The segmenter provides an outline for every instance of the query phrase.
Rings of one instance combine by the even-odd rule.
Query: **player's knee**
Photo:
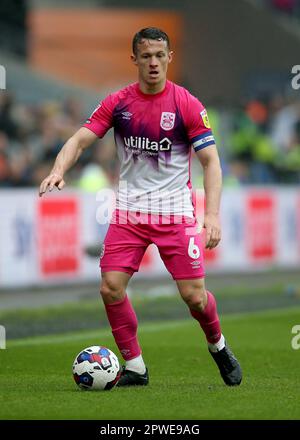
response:
[[[197,310],[195,311],[203,312],[205,308],[207,303],[207,299],[206,296],[203,296],[198,294],[191,297],[189,302],[188,304],[190,309]]]
[[[125,294],[125,289],[123,285],[117,281],[113,279],[103,279],[100,288],[100,294],[102,297],[104,302],[106,303],[110,303],[122,300],[124,298]]]
[[[200,283],[194,282],[196,283],[192,283],[185,288],[185,290],[182,295],[184,300],[188,306],[189,308],[202,312],[206,306],[207,302],[207,297],[205,288],[204,283]]]

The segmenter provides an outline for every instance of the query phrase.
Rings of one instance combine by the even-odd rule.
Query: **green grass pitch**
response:
[[[198,323],[192,319],[140,325],[140,337],[144,358],[149,368],[151,384],[147,387],[126,389],[116,388],[110,391],[92,392],[79,390],[72,378],[71,367],[76,354],[89,345],[106,345],[119,355],[109,330],[87,331],[19,340],[8,340],[6,350],[0,350],[0,419],[68,419],[127,420],[229,419],[300,419],[299,401],[300,389],[300,350],[293,350],[291,344],[293,326],[300,323],[300,308],[292,308],[282,310],[246,314],[226,315],[221,318],[223,331],[243,367],[244,377],[241,387],[228,388],[224,385],[215,364],[208,353],[204,337]]]

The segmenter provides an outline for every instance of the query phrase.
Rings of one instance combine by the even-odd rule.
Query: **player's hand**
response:
[[[51,192],[55,186],[60,190],[65,186],[65,182],[62,175],[54,173],[50,173],[42,182],[39,189],[39,194],[40,198],[48,189]]]
[[[216,247],[219,243],[221,239],[221,228],[220,223],[219,216],[215,214],[205,214],[204,219],[204,225],[203,225],[206,230],[206,246],[204,246],[208,249],[212,249]]]

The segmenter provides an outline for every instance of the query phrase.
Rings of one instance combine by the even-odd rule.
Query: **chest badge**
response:
[[[162,112],[161,116],[160,127],[165,130],[167,131],[172,129],[174,127],[175,119],[175,113],[167,112]]]

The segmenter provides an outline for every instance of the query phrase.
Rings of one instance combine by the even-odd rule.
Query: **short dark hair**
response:
[[[168,50],[170,49],[170,41],[168,36],[165,32],[158,28],[153,27],[150,27],[142,29],[140,31],[135,34],[132,43],[132,49],[135,56],[137,53],[137,45],[144,39],[148,39],[162,41],[166,41]]]

